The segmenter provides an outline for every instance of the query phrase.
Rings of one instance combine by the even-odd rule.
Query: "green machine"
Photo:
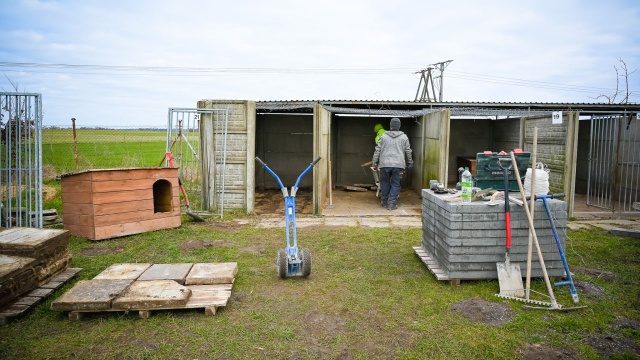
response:
[[[493,190],[504,191],[504,166],[511,163],[510,154],[504,151],[498,152],[485,151],[481,153],[477,153],[476,162],[475,186],[484,189],[492,188]],[[530,160],[530,152],[524,152],[520,149],[514,149],[514,153],[516,160],[519,175],[523,183]],[[516,173],[512,167],[508,169],[508,180],[509,191],[519,191],[519,187],[516,178]]]

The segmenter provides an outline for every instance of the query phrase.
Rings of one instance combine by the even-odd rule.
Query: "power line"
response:
[[[351,74],[355,75],[362,74],[405,74],[412,69],[406,66],[378,67],[348,67],[326,68],[315,67],[301,68],[287,68],[269,67],[265,68],[245,67],[183,67],[161,66],[130,66],[83,64],[8,62],[0,62],[0,68],[7,72],[55,73],[93,75],[107,75],[124,73],[128,76],[214,76],[240,74],[281,74],[285,75],[316,74],[335,74],[346,75]],[[611,88],[595,87],[565,84],[487,75],[453,71],[448,71],[448,77],[463,80],[484,82],[515,86],[587,93],[598,93],[613,92],[617,90]],[[450,61],[434,64],[442,67]],[[442,93],[442,86],[440,82],[436,85]],[[631,94],[630,96],[637,99],[640,95]],[[441,82],[442,72],[439,76]]]

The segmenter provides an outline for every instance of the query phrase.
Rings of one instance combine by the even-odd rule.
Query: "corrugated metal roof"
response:
[[[371,105],[384,105],[386,110],[409,110],[440,109],[465,109],[466,115],[473,109],[478,109],[478,113],[482,113],[486,110],[510,110],[520,114],[527,111],[545,112],[558,111],[578,111],[584,115],[611,113],[640,113],[640,104],[577,103],[527,102],[457,102],[453,101],[441,102],[423,102],[402,100],[398,101],[382,100],[275,100],[271,101],[256,101],[256,108],[260,110],[275,111],[308,111],[317,103],[330,110],[334,106],[341,108],[369,109],[374,110]]]

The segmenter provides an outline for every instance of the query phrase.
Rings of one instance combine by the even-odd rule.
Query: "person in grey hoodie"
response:
[[[390,130],[384,133],[376,146],[373,158],[374,167],[380,169],[381,205],[391,210],[397,209],[397,201],[401,187],[400,182],[405,168],[413,168],[412,152],[407,135],[403,132],[399,131],[401,122],[398,118],[392,118],[390,122]]]

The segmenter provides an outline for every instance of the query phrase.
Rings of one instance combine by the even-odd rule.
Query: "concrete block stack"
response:
[[[437,194],[430,190],[424,188],[422,192],[423,204],[423,229],[421,247],[431,258],[449,279],[497,279],[496,262],[505,262],[506,242],[506,231],[504,202],[492,206],[483,201],[475,201],[470,203],[454,202],[446,202],[446,198],[456,196],[449,194]],[[565,275],[563,266],[547,214],[541,200],[535,203],[534,225],[547,271],[550,277],[560,277]],[[526,264],[529,234],[529,226],[524,207],[511,203],[510,208],[511,218],[512,246],[510,254],[511,263],[519,264],[524,278],[526,274]],[[547,201],[555,222],[560,241],[564,249],[567,221],[566,202],[553,199]],[[536,249],[534,244],[532,262],[532,277],[538,278],[543,276]],[[516,193],[509,196],[520,199]]]

